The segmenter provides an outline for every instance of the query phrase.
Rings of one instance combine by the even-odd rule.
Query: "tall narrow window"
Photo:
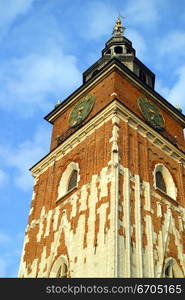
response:
[[[67,278],[67,266],[64,262],[59,268],[57,274],[56,273],[56,278]]]
[[[77,170],[73,170],[69,179],[68,187],[68,191],[69,191],[75,187],[77,186],[77,177],[78,173]]]
[[[154,187],[159,189],[162,191],[167,195],[173,199],[176,200],[177,196],[177,188],[174,180],[171,173],[170,172],[167,167],[166,167],[162,164],[158,164],[155,166],[154,173]]]
[[[157,171],[156,174],[156,184],[157,188],[158,188],[165,192],[166,193],[167,191],[165,182],[162,174],[161,171]]]
[[[79,168],[79,167],[78,163],[72,162],[67,166],[60,179],[58,187],[58,191],[57,200],[55,201],[59,201],[61,199],[76,187],[78,186],[78,183],[80,179]]]
[[[146,83],[146,76],[144,72],[140,69],[139,72],[139,78],[140,78],[142,82]]]
[[[164,277],[167,278],[174,278],[175,277],[174,274],[172,265],[171,264],[166,267]]]
[[[55,261],[50,272],[49,277],[52,278],[67,278],[69,273],[69,268],[65,257],[61,256],[59,256]]]
[[[163,277],[166,278],[184,278],[184,275],[180,267],[177,263],[175,259],[171,258],[169,260],[168,258],[168,263],[165,265],[164,270]]]

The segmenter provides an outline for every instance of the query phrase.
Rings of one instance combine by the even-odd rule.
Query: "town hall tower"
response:
[[[30,169],[34,178],[34,188],[18,277],[114,277],[185,277],[185,239],[184,235],[185,205],[185,144],[183,132],[185,125],[185,118],[180,109],[173,106],[155,91],[155,75],[136,56],[136,52],[131,43],[124,35],[124,29],[119,16],[113,29],[112,37],[106,42],[101,58],[83,73],[83,84],[66,99],[57,105],[45,118],[53,126],[50,152]]]

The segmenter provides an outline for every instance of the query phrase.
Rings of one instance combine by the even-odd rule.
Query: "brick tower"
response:
[[[155,76],[136,56],[131,42],[124,35],[124,28],[119,17],[114,27],[112,36],[106,43],[100,59],[83,73],[83,84],[65,100],[57,105],[45,118],[53,127],[50,152],[30,169],[35,179],[33,195],[19,272],[19,277],[163,277],[185,277],[184,236],[185,198],[185,145],[183,133],[185,118],[179,108],[175,108],[154,90]]]

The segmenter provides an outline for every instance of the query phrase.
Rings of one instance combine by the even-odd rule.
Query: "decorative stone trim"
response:
[[[145,137],[159,148],[169,156],[180,163],[185,167],[185,154],[177,148],[166,139],[153,129],[147,125],[144,121],[140,119],[133,113],[115,98],[112,102],[86,124],[66,140],[59,146],[47,155],[39,162],[31,168],[32,174],[35,178],[43,172],[54,163],[54,162],[62,157],[72,149],[75,147],[89,135],[90,135],[98,128],[111,119],[115,116],[121,120],[128,122],[128,125],[138,131],[141,135]]]
[[[155,168],[154,169],[153,175],[154,187],[157,191],[158,190],[166,196],[171,198],[171,199],[176,201],[177,193],[177,189],[173,180],[172,175],[171,175],[169,170],[164,166],[166,165],[160,164],[156,164]],[[158,187],[157,188],[156,179],[156,172],[159,171],[162,173],[166,186],[166,190],[167,189],[166,193]]]
[[[63,173],[61,177],[60,182],[58,188],[58,196],[56,201],[58,201],[64,197],[69,193],[75,188],[76,188],[80,179],[79,168],[79,167],[78,163],[72,162],[67,166],[67,167]],[[68,191],[68,184],[70,176],[74,170],[76,170],[78,175],[77,176],[77,185]]]
[[[109,68],[106,68],[104,72],[96,78],[94,78],[93,82],[89,82],[86,87],[81,86],[81,91],[79,90],[77,95],[71,95],[71,96],[66,104],[49,117],[46,119],[51,123],[62,113],[72,104],[75,104],[79,99],[80,98],[99,82],[110,73],[115,69],[116,69],[133,83],[138,88],[142,91],[143,91],[146,96],[154,99],[163,107],[176,119],[180,120],[179,121],[184,123],[184,119],[182,118],[168,107],[163,101],[158,98],[152,90],[150,91],[147,89],[136,79],[125,70],[123,69],[114,62],[115,63],[111,64]],[[115,95],[114,94],[115,92],[114,91],[111,96]]]

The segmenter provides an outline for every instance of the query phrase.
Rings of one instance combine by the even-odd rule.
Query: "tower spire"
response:
[[[124,32],[126,28],[122,25],[121,20],[121,16],[119,13],[118,19],[117,17],[116,23],[113,29],[113,33],[112,31],[113,36],[123,36],[124,34]]]

